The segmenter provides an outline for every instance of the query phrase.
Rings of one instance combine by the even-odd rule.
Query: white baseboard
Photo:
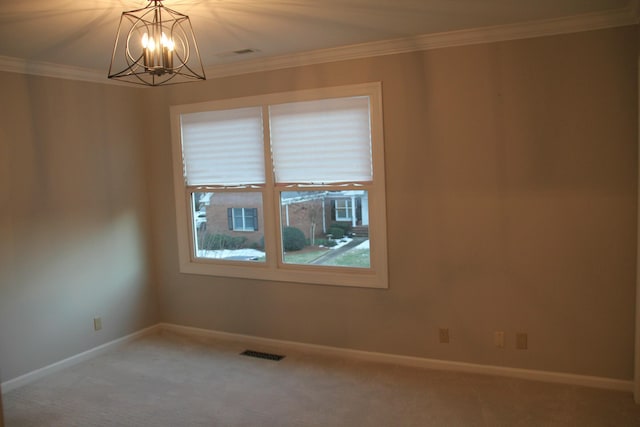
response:
[[[257,337],[165,323],[161,323],[157,326],[162,330],[188,335],[228,340],[259,346],[275,347],[279,349],[288,349],[349,358],[413,367],[500,376],[529,380],[591,387],[605,389],[629,392],[633,392],[633,381],[629,381],[603,377],[589,376],[565,373],[515,368],[450,361],[355,350],[319,345]]]
[[[49,365],[30,372],[0,384],[3,393],[7,392],[33,382],[43,377],[70,366],[74,365],[92,358],[107,351],[143,336],[156,332],[160,327],[159,323],[152,326],[106,343],[91,349]]]
[[[233,341],[256,346],[273,347],[280,349],[289,349],[320,354],[413,367],[509,377],[537,381],[583,386],[629,392],[633,391],[634,382],[619,379],[534,370],[468,363],[364,351],[266,338],[211,330],[166,323],[160,323],[109,342],[81,353],[7,381],[1,384],[2,392],[7,392],[25,385],[45,376],[89,359],[140,337],[162,330],[188,335]]]

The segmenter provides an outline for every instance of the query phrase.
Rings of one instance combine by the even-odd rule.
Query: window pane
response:
[[[264,246],[264,233],[258,229],[263,210],[262,193],[258,192],[192,192],[195,249],[196,257],[242,261],[265,262]]]
[[[252,107],[239,109],[201,112],[181,115],[182,145],[184,160],[184,171],[187,184],[192,186],[205,185],[232,185],[264,183],[263,132],[261,107]]]
[[[289,264],[308,264],[366,268],[370,268],[368,192],[364,190],[346,190],[342,191],[292,191],[280,193],[281,225],[283,248],[283,262]]]
[[[276,182],[283,183],[328,183],[368,181],[372,180],[371,139],[369,97],[357,97],[328,99],[273,105],[269,107],[270,119],[271,143]]]

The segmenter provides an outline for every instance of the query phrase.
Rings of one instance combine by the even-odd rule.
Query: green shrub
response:
[[[352,226],[350,222],[334,222],[330,225],[330,229],[335,228],[339,228],[343,230],[343,235],[348,235],[352,229]]]
[[[344,229],[339,227],[331,227],[329,230],[329,234],[331,234],[334,239],[340,239],[344,237]]]
[[[242,236],[235,237],[221,234],[214,234],[206,233],[202,242],[202,249],[206,250],[237,249],[241,249],[246,247],[247,238]]]
[[[264,250],[264,236],[262,236],[260,240],[251,244],[251,248],[254,249],[262,251]]]
[[[299,229],[295,227],[285,227],[282,232],[283,240],[283,249],[286,251],[296,251],[300,250],[304,248],[306,243],[306,239],[303,232]]]
[[[319,246],[331,247],[337,245],[337,244],[334,240],[327,238],[316,238],[316,245]]]

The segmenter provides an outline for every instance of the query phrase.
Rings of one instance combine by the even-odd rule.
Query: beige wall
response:
[[[147,257],[148,216],[142,156],[139,90],[6,73],[0,75],[0,233],[0,370],[4,381],[79,353],[157,322],[155,296],[150,281]],[[102,315],[104,330],[93,332],[93,318]]]
[[[153,127],[147,141],[151,211],[154,219],[153,236],[161,296],[161,310],[163,321],[231,332],[335,346],[433,358],[628,379],[633,377],[634,313],[637,179],[637,26],[609,30],[396,55],[216,79],[195,85],[179,86],[148,92],[151,117],[167,119]],[[368,82],[382,80],[386,152],[390,288],[384,291],[179,274],[171,175],[168,105],[300,89]],[[519,330],[529,333],[529,351],[514,350],[514,336]],[[437,327],[450,327],[452,343],[437,344]],[[506,349],[494,348],[492,332],[506,331]]]
[[[2,382],[160,321],[219,330],[335,346],[451,360],[631,379],[633,374],[634,297],[636,256],[638,91],[637,27],[356,60],[218,79],[196,84],[144,90],[1,73],[2,102],[0,106],[0,366]],[[169,105],[290,90],[368,82],[383,82],[387,180],[390,289],[375,290],[210,277],[180,274],[178,267],[168,116]],[[515,332],[529,332],[529,351],[514,350]],[[492,331],[506,331],[506,349],[493,348]],[[437,344],[437,327],[450,327],[452,343]],[[92,332],[92,317],[102,315],[104,330]],[[153,263],[146,259],[148,236],[153,246]],[[154,281],[160,289],[159,303],[154,299]]]

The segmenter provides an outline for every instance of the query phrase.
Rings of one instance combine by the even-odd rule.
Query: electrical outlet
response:
[[[102,328],[102,321],[101,317],[96,317],[92,320],[94,320],[94,330],[97,331],[101,330]]]
[[[442,343],[448,343],[450,342],[449,329],[447,328],[440,328],[439,331],[439,342]]]
[[[504,337],[504,332],[502,331],[495,331],[494,334],[494,343],[496,347],[500,348],[504,348],[505,344]]]
[[[528,347],[528,337],[527,333],[517,333],[516,336],[516,349],[522,350],[526,350]]]

